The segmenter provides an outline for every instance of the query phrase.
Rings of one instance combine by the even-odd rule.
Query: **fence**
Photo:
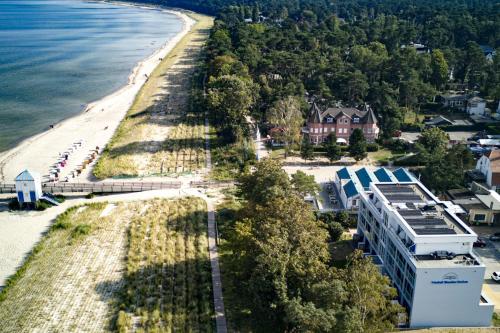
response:
[[[167,182],[98,182],[94,183],[90,182],[84,183],[42,183],[42,192],[59,193],[77,192],[96,193],[116,193],[137,192],[166,189],[177,189],[181,188],[181,181],[171,181]],[[15,184],[4,183],[0,183],[0,193],[15,193]]]

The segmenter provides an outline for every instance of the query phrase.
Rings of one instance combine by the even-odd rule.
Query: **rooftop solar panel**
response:
[[[419,196],[415,194],[388,194],[384,196],[391,202],[423,202],[422,198]]]
[[[441,219],[434,218],[430,219],[421,218],[419,219],[406,219],[406,222],[412,226],[445,226],[447,225],[445,221]]]
[[[456,234],[455,230],[447,228],[426,228],[422,229],[414,229],[417,234],[420,235],[449,235]]]
[[[399,210],[398,212],[401,216],[406,217],[415,216],[415,217],[419,216],[423,216],[422,212],[419,210],[414,209],[411,209],[407,210]]]

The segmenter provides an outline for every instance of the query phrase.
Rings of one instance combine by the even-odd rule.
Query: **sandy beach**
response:
[[[51,129],[27,139],[12,149],[0,154],[0,182],[11,182],[23,170],[27,168],[38,172],[43,176],[43,180],[48,180],[49,172],[57,161],[59,154],[64,154],[75,142],[82,141],[83,145],[70,155],[67,165],[62,169],[59,179],[61,180],[83,162],[92,149],[105,147],[134,101],[137,94],[150,75],[164,57],[168,57],[170,52],[181,39],[191,30],[195,21],[183,13],[177,11],[162,9],[162,11],[174,14],[183,19],[183,27],[182,31],[147,58],[137,64],[129,77],[128,84],[112,94],[88,105],[81,114],[58,123]],[[75,181],[81,181],[88,180],[90,173],[87,167],[87,173],[75,178]],[[157,8],[150,8],[154,10],[160,10]]]

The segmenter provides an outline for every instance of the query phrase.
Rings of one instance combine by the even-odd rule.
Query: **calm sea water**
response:
[[[174,15],[151,10],[122,6],[73,0],[0,0],[0,151],[10,148],[23,139],[43,131],[50,125],[81,112],[85,105],[111,93],[125,84],[136,63],[145,58],[182,30],[182,20]]]

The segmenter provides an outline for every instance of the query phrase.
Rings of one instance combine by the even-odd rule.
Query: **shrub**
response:
[[[344,227],[338,222],[332,222],[328,224],[328,231],[330,236],[330,240],[333,242],[337,242],[341,237],[344,231]]]
[[[38,200],[35,205],[35,209],[39,211],[43,211],[48,208],[52,207],[52,205],[51,204],[44,201]]]
[[[8,206],[10,210],[20,210],[21,208],[21,206],[17,198],[13,198],[9,201]]]
[[[87,224],[78,224],[73,230],[71,235],[73,239],[84,235],[88,235],[89,234],[91,230],[91,226]]]
[[[95,197],[95,195],[92,191],[91,193],[89,193],[84,197],[87,199],[91,199]]]
[[[377,143],[370,143],[368,144],[367,145],[367,152],[375,152],[379,150],[379,147]]]

